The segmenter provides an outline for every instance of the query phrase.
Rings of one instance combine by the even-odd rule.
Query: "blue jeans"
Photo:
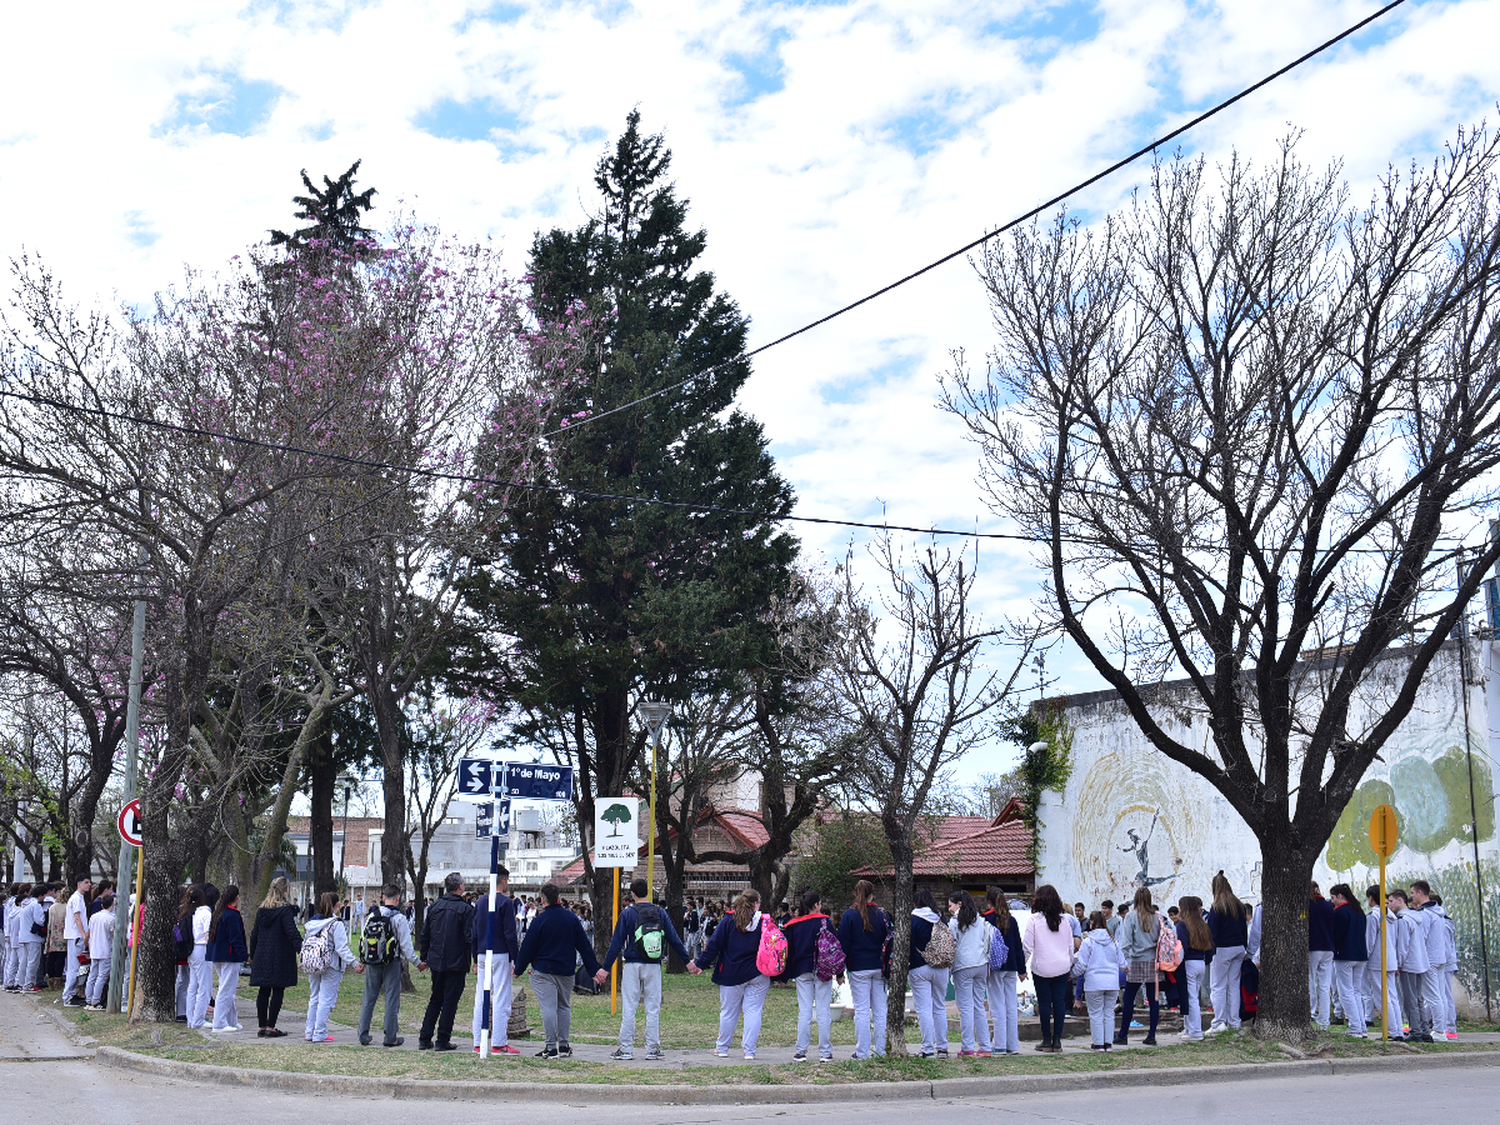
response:
[[[1066,1012],[1066,997],[1069,973],[1052,977],[1033,975],[1037,1001],[1037,1007],[1040,1020],[1042,1045],[1060,1048]]]

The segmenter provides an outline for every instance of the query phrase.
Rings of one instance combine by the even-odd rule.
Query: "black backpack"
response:
[[[180,918],[175,924],[173,930],[174,955],[176,960],[181,961],[189,960],[193,954],[194,941],[192,929],[194,916],[190,913]]]
[[[646,962],[660,963],[666,955],[665,929],[660,908],[653,905],[639,904],[635,907],[638,923],[631,938],[636,955]]]
[[[359,947],[359,960],[365,965],[385,965],[393,963],[397,957],[399,944],[392,921],[383,911],[381,905],[376,905],[367,916],[361,935]]]

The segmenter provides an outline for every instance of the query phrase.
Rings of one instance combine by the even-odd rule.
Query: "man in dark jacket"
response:
[[[518,977],[532,966],[532,985],[542,1017],[545,1042],[537,1057],[551,1059],[572,1057],[569,1039],[571,1019],[571,999],[576,964],[579,957],[598,983],[603,984],[609,977],[599,964],[578,917],[560,902],[560,889],[550,881],[541,888],[544,906],[529,926],[512,972]]]
[[[498,866],[493,954],[490,987],[491,1023],[491,1054],[518,1055],[519,1051],[508,1044],[508,1028],[512,1005],[512,966],[519,955],[518,932],[515,901],[508,896],[508,869],[502,865]],[[472,1028],[474,1050],[481,1050],[481,1035],[485,1021],[485,989],[484,985],[490,924],[489,895],[484,893],[476,900],[473,933],[473,956],[479,979],[476,985]]]
[[[1335,907],[1322,896],[1318,882],[1311,882],[1308,918],[1309,930],[1309,988],[1313,1021],[1320,1029],[1327,1030],[1330,1024],[1330,1007],[1333,978],[1334,943],[1333,927]]]
[[[449,1051],[456,1049],[450,1040],[458,1003],[464,989],[470,962],[475,911],[462,897],[464,886],[460,874],[453,871],[444,878],[444,895],[426,909],[423,925],[419,969],[430,969],[432,976],[432,992],[419,1035],[419,1049]]]
[[[649,902],[646,880],[636,879],[630,885],[630,903],[621,913],[603,964],[605,974],[623,952],[621,987],[623,1003],[618,1045],[611,1058],[618,1061],[632,1060],[637,1006],[644,1000],[646,1011],[646,1059],[662,1059],[659,1032],[659,1019],[661,1004],[661,963],[669,948],[687,963],[693,958],[679,937],[665,911]]]

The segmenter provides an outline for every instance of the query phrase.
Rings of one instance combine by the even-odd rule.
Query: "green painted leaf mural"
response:
[[[1379,860],[1369,842],[1369,821],[1375,809],[1382,804],[1390,804],[1396,807],[1398,816],[1398,835],[1404,839],[1406,832],[1392,786],[1383,779],[1373,779],[1361,785],[1345,809],[1336,826],[1327,846],[1326,859],[1328,866],[1336,871],[1348,871],[1358,866],[1377,866]]]

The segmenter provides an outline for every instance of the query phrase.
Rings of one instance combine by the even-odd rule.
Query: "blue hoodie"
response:
[[[1365,917],[1346,902],[1333,910],[1331,927],[1334,961],[1355,961],[1362,962],[1367,960]]]
[[[515,901],[505,894],[496,893],[496,920],[494,953],[508,955],[514,965],[519,956],[518,930]],[[489,932],[489,894],[485,893],[476,899],[471,952],[475,963],[482,963]]]
[[[871,929],[867,931],[859,912],[851,906],[841,917],[838,929],[838,936],[846,955],[846,972],[882,970],[881,955],[885,940],[890,931],[891,926],[889,917],[884,910],[871,903],[868,908]]]
[[[726,915],[715,928],[707,946],[695,961],[701,970],[713,965],[712,980],[715,984],[731,986],[746,984],[760,975],[756,962],[760,941],[759,925],[762,915],[756,912],[747,931],[740,931],[734,922],[732,914]]]
[[[1334,933],[1334,909],[1330,902],[1320,895],[1310,897],[1308,914],[1309,936],[1309,951],[1324,952],[1335,950]]]

